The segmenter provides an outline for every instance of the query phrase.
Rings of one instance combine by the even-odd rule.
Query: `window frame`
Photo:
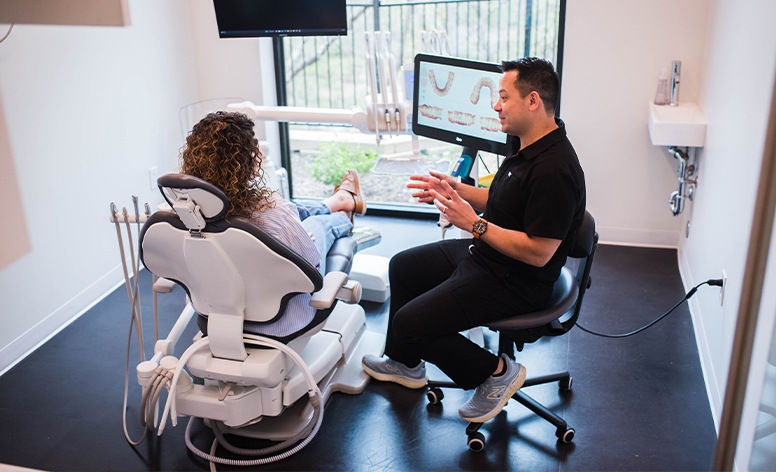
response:
[[[275,82],[276,98],[278,106],[288,106],[288,93],[286,71],[286,57],[283,37],[272,37],[273,60],[275,73]],[[278,134],[281,166],[286,169],[288,176],[289,197],[294,197],[293,178],[293,169],[291,163],[291,130],[288,122],[278,122]],[[558,7],[558,19],[556,48],[554,65],[559,76],[562,90],[565,33],[566,7],[567,0],[559,0]],[[382,208],[378,205],[370,205],[370,213],[409,216],[419,213],[422,217],[430,212],[408,207],[396,208]],[[374,16],[374,30],[379,29],[380,21],[380,8],[385,8],[396,4],[383,5],[383,0],[373,0]],[[556,109],[556,116],[560,116],[562,94],[560,92]],[[526,0],[526,11],[531,8],[534,0]],[[524,55],[528,55],[529,42],[526,40]],[[407,3],[417,5],[425,2],[412,0]],[[526,36],[530,35],[530,30],[526,30]]]

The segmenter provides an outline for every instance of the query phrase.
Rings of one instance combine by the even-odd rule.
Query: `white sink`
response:
[[[677,106],[649,104],[649,119],[648,124],[650,137],[653,145],[659,146],[704,147],[706,131],[706,120],[696,104],[690,103],[681,103]]]

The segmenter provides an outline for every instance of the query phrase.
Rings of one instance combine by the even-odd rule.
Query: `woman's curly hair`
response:
[[[195,125],[186,138],[186,143],[180,154],[181,172],[207,181],[222,190],[228,198],[230,206],[226,216],[239,216],[249,218],[254,211],[260,211],[270,204],[270,198],[273,192],[266,184],[265,174],[261,166],[262,157],[254,130],[254,122],[244,114],[219,111],[209,114]]]

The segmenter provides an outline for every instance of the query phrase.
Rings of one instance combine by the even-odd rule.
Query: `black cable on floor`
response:
[[[693,287],[685,296],[685,297],[664,314],[648,324],[631,332],[619,334],[611,334],[599,333],[585,328],[578,323],[575,325],[585,332],[597,336],[608,338],[625,338],[639,333],[649,328],[665,318],[683,303],[693,296],[700,287],[704,285],[715,286],[723,286],[723,279],[710,279]]]

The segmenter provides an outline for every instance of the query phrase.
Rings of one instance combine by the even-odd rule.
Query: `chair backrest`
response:
[[[183,174],[168,174],[159,178],[159,188],[173,211],[158,211],[149,218],[141,230],[140,256],[145,266],[157,276],[173,280],[184,287],[196,311],[207,318],[207,328],[212,353],[218,357],[233,359],[245,359],[246,354],[242,341],[244,321],[270,322],[283,314],[288,299],[300,293],[310,293],[321,289],[324,281],[318,270],[296,253],[244,218],[225,217],[228,207],[228,199],[219,189],[203,180]]]
[[[569,258],[577,261],[578,265],[575,280],[578,287],[578,291],[573,311],[568,319],[560,319],[564,332],[569,330],[576,322],[579,315],[585,294],[591,283],[590,272],[595,253],[598,245],[598,234],[595,229],[595,221],[592,215],[586,211],[582,222],[575,235],[574,243],[569,253]]]
[[[563,334],[573,327],[580,313],[583,299],[590,282],[590,272],[598,241],[598,235],[595,229],[595,221],[590,213],[586,212],[582,222],[575,234],[574,242],[569,251],[567,262],[554,285],[547,307],[536,312],[517,315],[514,317],[490,323],[486,326],[501,333],[500,350],[511,354],[511,345],[515,346],[520,352],[526,343],[531,343],[544,336],[555,336]],[[571,271],[576,264],[576,273]]]

